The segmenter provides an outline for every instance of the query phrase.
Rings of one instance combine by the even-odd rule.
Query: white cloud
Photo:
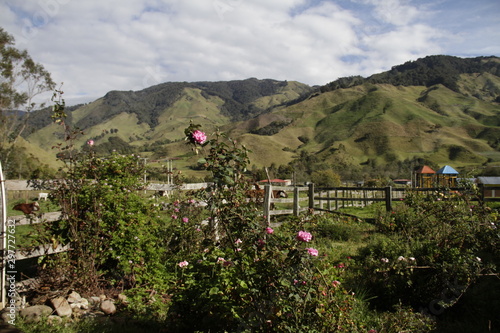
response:
[[[365,0],[365,4],[370,4],[374,6],[374,13],[375,17],[384,22],[399,26],[410,24],[419,17],[423,12],[413,5],[412,6],[410,0]]]
[[[324,84],[339,77],[351,75],[371,75],[407,61],[433,54],[500,54],[498,42],[500,24],[496,16],[487,14],[500,7],[492,0],[483,0],[474,3],[460,0],[289,0],[146,0],[102,1],[52,0],[24,1],[6,0],[0,4],[0,19],[2,27],[15,36],[18,46],[24,48],[50,71],[57,82],[65,81],[64,88],[69,101],[84,97],[88,100],[102,96],[110,90],[137,90],[166,81],[231,80],[251,77],[296,80],[310,84]]]

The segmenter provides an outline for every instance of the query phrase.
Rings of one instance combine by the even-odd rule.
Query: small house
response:
[[[437,171],[436,172],[436,185],[446,187],[453,187],[457,186],[457,178],[459,173],[453,168],[450,166],[446,165]]]
[[[478,177],[475,182],[483,186],[483,194],[484,198],[500,198],[500,177]]]
[[[415,185],[416,187],[425,188],[433,187],[434,185],[434,181],[436,172],[433,169],[426,165],[424,165],[416,170],[415,173]]]

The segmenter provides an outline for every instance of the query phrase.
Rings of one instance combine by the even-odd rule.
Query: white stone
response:
[[[69,304],[67,300],[63,297],[57,297],[53,299],[52,298],[51,302],[57,314],[58,315],[62,317],[68,316],[69,317],[72,313],[72,309]]]
[[[110,315],[114,314],[116,311],[116,307],[112,301],[110,300],[104,300],[101,304],[100,308],[105,314]]]
[[[71,295],[68,295],[67,300],[70,303],[80,303],[82,299],[82,297],[76,292],[74,291],[69,294]]]

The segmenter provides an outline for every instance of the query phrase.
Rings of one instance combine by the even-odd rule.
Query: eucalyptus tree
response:
[[[55,84],[51,77],[50,73],[40,64],[36,63],[31,57],[26,50],[20,50],[15,47],[15,41],[14,37],[0,27],[0,138],[0,157],[9,174],[9,170],[15,168],[11,159],[12,153],[16,148],[16,144],[26,127],[31,112],[37,108],[42,108],[44,104],[38,104],[34,101],[35,97],[47,91],[51,91],[55,88]]]

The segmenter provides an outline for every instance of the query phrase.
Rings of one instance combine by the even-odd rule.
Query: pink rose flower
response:
[[[182,268],[188,266],[188,262],[186,261],[181,261],[183,262],[179,262],[178,265],[178,266]]]
[[[303,231],[299,231],[296,237],[298,241],[308,242],[312,240],[312,236],[309,232]]]
[[[185,217],[183,217],[182,220],[185,224],[186,223],[189,221],[189,218]]]
[[[274,232],[274,230],[270,227],[268,227],[265,229],[267,234],[273,234]]]
[[[203,144],[206,140],[207,138],[204,132],[203,132],[199,130],[195,130],[192,134],[192,138],[194,139],[195,143],[199,144]]]
[[[307,248],[308,254],[312,256],[318,256],[318,250],[313,248]]]
[[[94,140],[91,140],[91,139],[87,141],[87,145],[92,146],[94,145]]]

